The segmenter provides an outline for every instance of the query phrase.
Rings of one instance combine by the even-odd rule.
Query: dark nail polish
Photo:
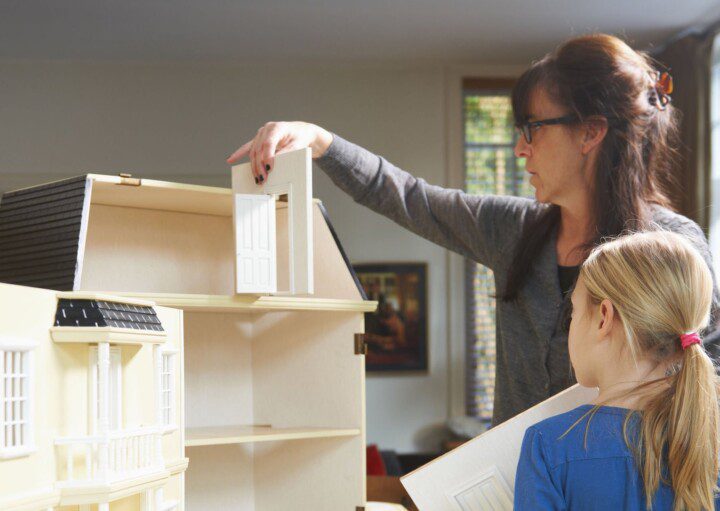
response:
[[[258,184],[259,182],[259,181],[258,177],[253,178],[255,179],[255,183]]]
[[[260,175],[259,177],[259,181],[262,182],[264,182],[264,176]]]
[[[269,172],[270,170],[270,165],[268,164],[265,165],[265,170]]]

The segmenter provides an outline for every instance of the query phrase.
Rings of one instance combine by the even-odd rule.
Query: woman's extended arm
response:
[[[260,132],[255,140],[244,145],[246,155],[254,144],[263,149],[255,154],[253,169],[273,168],[269,155],[274,149],[273,155],[300,147],[317,145],[321,150],[312,149],[317,164],[337,185],[357,202],[391,219],[414,233],[492,268],[499,257],[508,257],[511,242],[518,238],[526,211],[535,203],[531,200],[514,197],[489,195],[485,196],[471,195],[460,190],[448,189],[432,185],[402,170],[381,157],[336,135],[331,135],[331,143],[325,148],[328,137],[321,132],[314,132],[305,126],[294,126],[290,123],[272,136],[273,131]],[[287,132],[298,132],[290,138]],[[275,142],[292,139],[292,142]],[[237,151],[232,161],[237,161]]]

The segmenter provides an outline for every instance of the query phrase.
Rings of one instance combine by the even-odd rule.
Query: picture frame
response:
[[[428,370],[428,338],[427,320],[428,316],[427,293],[427,263],[406,262],[398,263],[355,263],[353,267],[368,299],[378,301],[378,308],[373,312],[365,314],[365,328],[368,351],[366,358],[366,372],[380,372],[397,371],[404,372]]]

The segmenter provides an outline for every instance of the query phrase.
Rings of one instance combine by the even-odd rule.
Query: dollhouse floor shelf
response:
[[[181,294],[153,293],[137,293],[113,292],[113,296],[125,296],[139,298],[153,302],[159,305],[181,309],[185,311],[210,312],[235,312],[240,313],[249,312],[305,310],[312,311],[334,311],[373,312],[377,307],[377,301],[361,300],[328,299],[308,297],[286,296],[223,295]]]
[[[221,427],[203,427],[186,429],[186,447],[248,443],[307,439],[316,438],[326,438],[361,435],[359,429],[296,428],[278,428],[262,426],[223,426]]]

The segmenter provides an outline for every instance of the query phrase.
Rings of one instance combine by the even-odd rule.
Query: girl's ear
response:
[[[597,332],[599,334],[599,338],[609,337],[612,330],[615,317],[614,307],[611,301],[606,299],[600,303],[599,310],[599,314]]]

